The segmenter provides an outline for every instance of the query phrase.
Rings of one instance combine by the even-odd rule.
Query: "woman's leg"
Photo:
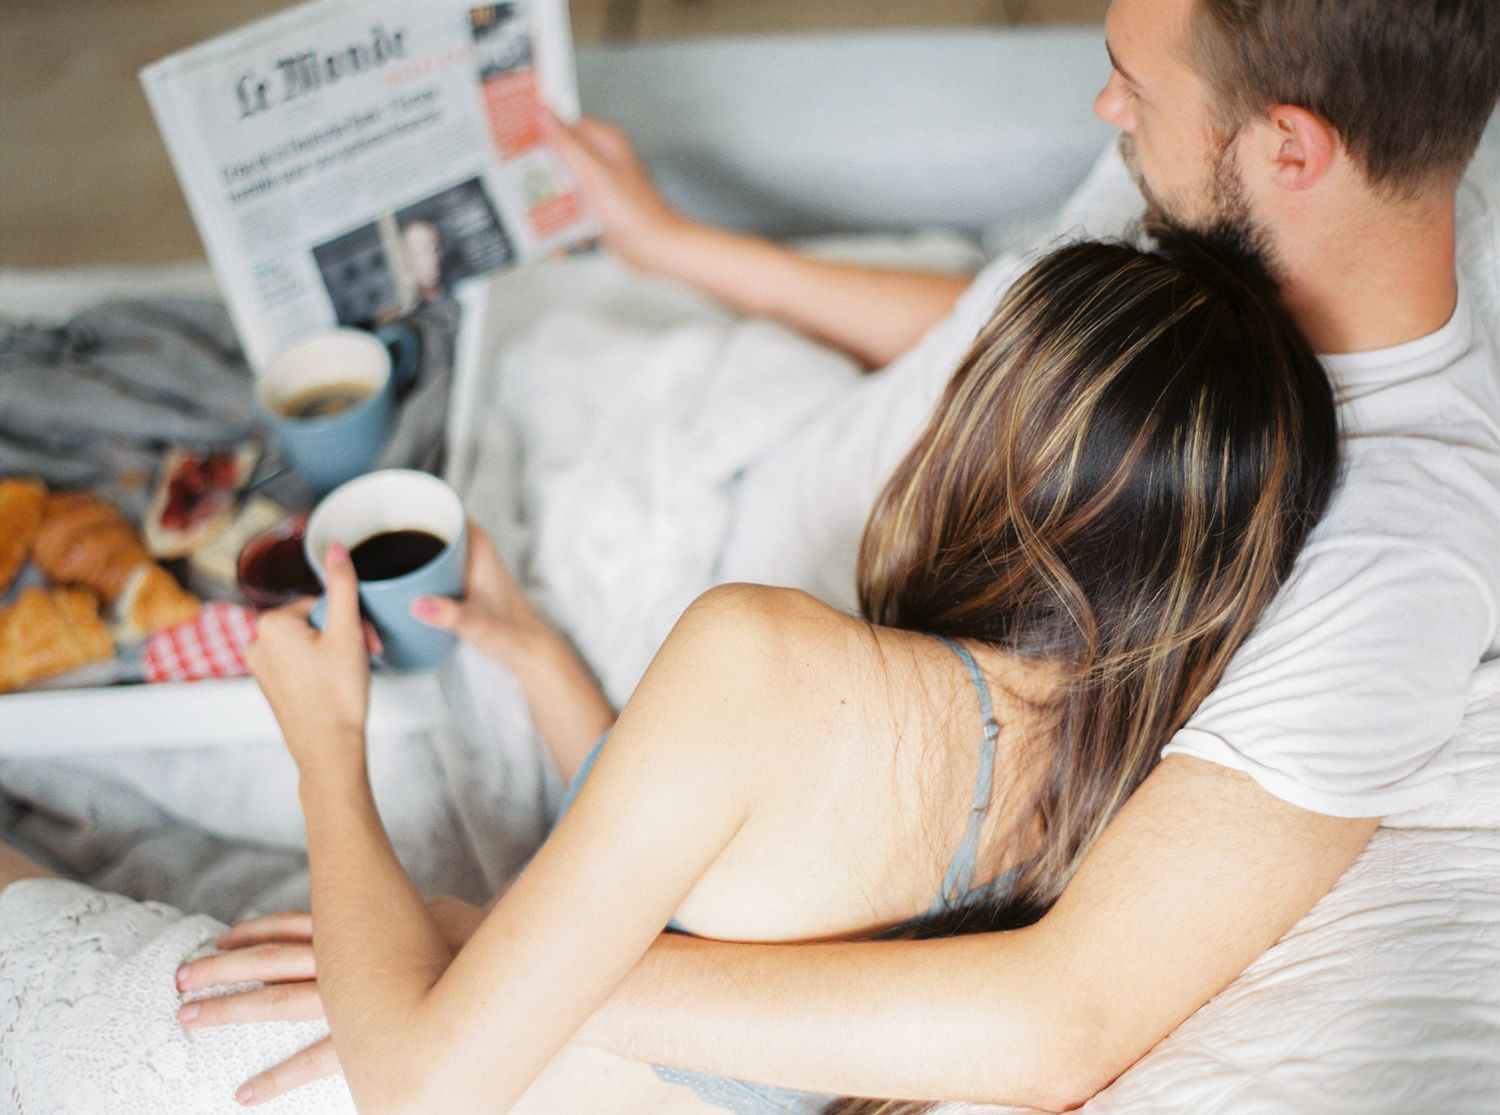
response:
[[[55,873],[23,855],[0,839],[0,891],[4,890],[9,884],[24,878],[57,878]]]

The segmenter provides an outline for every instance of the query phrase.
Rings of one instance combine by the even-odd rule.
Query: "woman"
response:
[[[983,930],[1034,921],[1058,896],[1079,859],[1217,678],[1273,594],[1327,500],[1336,472],[1334,409],[1326,377],[1262,274],[1175,237],[1154,254],[1102,243],[1067,246],[1042,259],[1013,289],[956,372],[927,429],[889,482],[866,528],[858,577],[864,618],[847,617],[795,592],[734,585],[707,593],[684,614],[609,734],[583,761],[566,812],[527,870],[486,916],[448,907],[436,919],[398,866],[369,797],[363,738],[368,675],[348,555],[329,554],[329,625],[314,633],[300,607],[267,617],[252,662],[298,765],[309,840],[318,985],[351,1092],[361,1110],[508,1110],[669,923],[687,932],[747,942]],[[558,765],[570,774],[608,713],[583,668],[557,651],[481,539],[470,603],[418,606],[515,668]],[[729,1110],[818,1110],[830,1102],[662,1070]],[[183,974],[187,989],[213,982],[211,961]]]

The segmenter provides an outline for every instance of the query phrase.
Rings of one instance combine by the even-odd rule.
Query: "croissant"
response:
[[[37,566],[52,580],[61,584],[81,585],[92,590],[106,602],[112,602],[120,595],[133,567],[150,559],[134,529],[117,508],[96,496],[85,492],[70,492],[51,495],[47,500],[33,555]]]
[[[38,479],[16,477],[0,479],[0,597],[6,592],[29,557],[40,526],[47,490],[45,483]]]
[[[164,628],[196,618],[202,606],[199,598],[182,588],[168,572],[155,563],[144,563],[135,567],[115,604],[119,634],[127,641],[139,639]]]
[[[83,589],[33,587],[25,590],[12,608],[0,609],[0,693],[13,690],[37,680],[113,657],[114,649],[110,636],[98,613],[98,598]]]
[[[122,636],[130,640],[196,616],[201,605],[198,598],[180,587],[166,571],[150,559],[138,534],[115,506],[85,491],[55,494],[47,499],[33,554],[35,562],[48,577],[59,583],[86,587],[116,608]]]

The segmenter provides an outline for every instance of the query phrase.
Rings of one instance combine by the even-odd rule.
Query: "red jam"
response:
[[[238,482],[236,458],[230,453],[187,454],[178,464],[168,482],[167,497],[161,516],[161,524],[170,530],[185,531],[220,510],[228,498],[232,497]]]

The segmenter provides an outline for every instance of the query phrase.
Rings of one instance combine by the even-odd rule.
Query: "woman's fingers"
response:
[[[546,625],[534,611],[494,543],[478,524],[470,520],[468,530],[469,541],[468,564],[464,596],[460,599],[436,596],[418,598],[411,606],[411,614],[423,623],[451,632],[492,659],[514,666],[538,644],[537,635],[547,633]]]
[[[178,969],[176,981],[180,992],[230,984],[249,982],[271,983],[313,980],[317,972],[311,943],[277,941],[245,947],[194,961]]]
[[[475,587],[482,587],[495,579],[496,572],[509,573],[494,541],[475,520],[469,519],[468,524],[468,578],[467,593],[471,593]]]
[[[261,1021],[307,1021],[324,1017],[324,1010],[317,984],[311,980],[293,983],[277,984],[188,1002],[178,1009],[177,1018],[185,1028],[207,1027]]]
[[[279,609],[289,615],[293,615],[305,620],[309,618],[319,599],[315,596],[308,596],[299,598],[283,606]]]
[[[373,624],[368,621],[363,621],[363,633],[366,648],[370,654],[378,657],[383,654],[383,642]]]
[[[286,911],[244,920],[233,926],[215,942],[217,948],[226,950],[275,941],[311,942],[312,936],[312,918],[310,913],[305,911]]]
[[[423,623],[462,635],[464,626],[464,611],[456,601],[445,597],[422,597],[413,602],[411,609],[413,615]]]
[[[340,1065],[330,1038],[324,1038],[286,1061],[258,1075],[245,1083],[236,1094],[237,1101],[246,1106],[266,1102],[295,1088],[339,1071]]]
[[[328,604],[326,634],[336,638],[354,638],[361,628],[358,594],[358,582],[347,549],[338,543],[329,546],[324,562],[325,585]]]
[[[582,119],[571,125],[554,119],[547,123],[549,140],[572,171],[584,197],[598,221],[604,243],[628,266],[651,271],[666,269],[684,245],[679,234],[691,225],[661,195],[625,132],[596,120]]]

